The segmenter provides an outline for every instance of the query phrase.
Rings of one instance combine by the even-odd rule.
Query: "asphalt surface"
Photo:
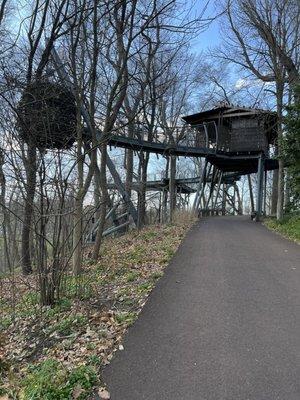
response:
[[[107,383],[113,400],[300,400],[300,246],[287,240],[244,217],[211,217],[200,221],[189,232],[162,278],[152,293],[138,320],[129,331],[124,342],[125,351],[119,351],[104,372],[104,379]]]

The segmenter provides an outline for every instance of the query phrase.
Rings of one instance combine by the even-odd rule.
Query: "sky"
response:
[[[196,38],[192,40],[191,45],[194,52],[200,53],[206,50],[210,47],[214,47],[221,43],[221,39],[219,29],[219,19],[213,20],[205,30],[199,34]],[[204,16],[204,18],[214,18],[217,14],[217,12],[214,4],[214,0],[209,0]],[[199,13],[203,8],[207,1],[208,0],[197,0],[193,6],[195,13]]]

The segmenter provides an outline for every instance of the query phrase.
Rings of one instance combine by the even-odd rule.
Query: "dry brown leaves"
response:
[[[150,292],[174,253],[192,222],[188,221],[174,226],[153,226],[138,232],[132,232],[120,238],[107,240],[104,245],[100,260],[95,264],[87,263],[84,273],[84,286],[90,290],[84,299],[72,298],[70,308],[51,314],[48,308],[36,306],[30,314],[16,312],[14,322],[1,332],[1,342],[0,359],[7,360],[16,375],[22,377],[25,373],[29,363],[35,363],[51,358],[58,360],[70,369],[81,364],[98,363],[97,367],[108,364],[112,358],[115,351],[123,348],[122,341],[127,328],[132,324],[144,305]],[[5,304],[4,315],[8,316],[13,311],[9,307],[12,301],[12,294],[17,304],[24,298],[24,294],[36,291],[36,280],[34,276],[24,278],[20,275],[13,277],[13,292],[8,289],[12,283],[12,277],[3,278],[0,283],[2,290],[6,284],[6,289],[1,291],[1,304]],[[109,393],[105,388],[101,388],[98,393],[101,399],[109,399]],[[80,388],[74,388],[74,400],[80,396]],[[65,321],[71,321],[65,332],[61,329]]]

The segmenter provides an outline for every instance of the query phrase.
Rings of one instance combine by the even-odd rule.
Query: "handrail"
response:
[[[217,126],[214,120],[213,123],[215,128],[216,136],[216,153],[218,149],[219,132]]]
[[[206,146],[208,149],[209,145],[209,139],[207,127],[206,123],[203,123],[204,130],[206,138]]]

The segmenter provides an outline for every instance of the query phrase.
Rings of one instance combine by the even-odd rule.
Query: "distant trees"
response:
[[[186,45],[186,58],[177,56],[184,43],[203,26],[201,18],[190,18],[188,8],[175,0],[146,3],[139,0],[104,1],[88,0],[34,0],[26,4],[17,0],[13,2],[2,1],[0,5],[0,34],[1,38],[0,73],[0,174],[1,232],[0,249],[5,259],[0,268],[13,270],[21,266],[23,274],[36,273],[42,305],[52,305],[59,299],[62,281],[72,265],[72,274],[81,277],[88,230],[95,223],[95,244],[90,255],[95,259],[99,258],[103,232],[107,227],[109,214],[113,220],[112,196],[123,198],[108,190],[107,184],[111,179],[109,165],[113,165],[107,146],[111,134],[121,133],[130,137],[155,140],[158,134],[168,142],[173,140],[173,132],[187,103],[189,84],[185,63],[190,51]],[[143,226],[147,221],[146,185],[150,155],[139,151],[137,158],[131,150],[124,152],[124,170],[120,168],[119,175],[125,174],[125,186],[138,210],[138,226]],[[63,86],[69,93],[69,103],[74,103],[74,131],[65,146],[62,132],[56,141],[50,136],[59,131],[52,124],[59,125],[67,107],[62,107],[61,115],[55,117],[55,113],[60,106],[59,91]],[[9,17],[19,22],[19,31],[6,22]],[[132,195],[131,187],[135,180],[139,185],[138,195]],[[22,13],[11,16],[9,11],[22,7]],[[123,200],[123,215],[128,211],[128,204]],[[30,117],[30,106],[34,111],[35,119]],[[40,93],[29,91],[33,87],[40,89]],[[165,125],[172,129],[165,134]]]
[[[289,145],[294,139],[294,124],[298,101],[296,89],[299,79],[298,35],[300,14],[298,2],[290,0],[267,1],[239,0],[226,1],[227,40],[217,56],[221,62],[219,66],[211,65],[192,54],[188,43],[205,25],[200,16],[192,19],[186,6],[175,0],[146,2],[139,0],[107,0],[100,2],[93,0],[34,0],[25,5],[17,0],[13,3],[2,1],[0,8],[1,36],[0,75],[0,155],[1,249],[5,257],[5,269],[13,269],[20,266],[24,274],[37,273],[42,304],[53,304],[60,296],[61,281],[71,265],[73,275],[82,275],[88,229],[93,225],[95,244],[90,254],[95,261],[99,257],[103,235],[110,217],[116,226],[133,222],[128,216],[129,202],[133,202],[138,212],[137,224],[139,228],[147,223],[148,208],[146,186],[147,177],[153,170],[149,153],[129,149],[120,153],[116,164],[110,158],[114,153],[109,151],[108,144],[111,135],[120,133],[130,138],[163,141],[171,147],[182,141],[186,133],[180,116],[213,104],[222,99],[239,99],[239,87],[230,88],[226,82],[230,77],[224,65],[232,62],[240,68],[242,82],[248,79],[265,84],[264,88],[275,98],[279,120],[278,135],[284,139],[277,142],[280,164],[278,205],[277,216],[282,216],[283,198],[283,158],[288,158]],[[50,88],[65,87],[74,102],[74,131],[67,146],[46,145],[56,129],[50,127],[59,120],[50,109],[57,109],[59,100]],[[169,188],[162,193],[163,214],[172,219],[177,200],[175,181],[179,168],[175,155],[169,155],[160,160],[165,178],[169,178]],[[39,140],[34,139],[35,124],[20,120],[24,113],[21,106],[29,87],[45,88],[49,87],[43,95],[30,95],[29,104],[40,112],[46,107],[47,111],[39,119]],[[112,170],[109,165],[118,170],[119,180],[124,182],[128,197],[108,188],[111,181]],[[22,6],[22,18],[18,32],[9,25],[10,9]],[[296,94],[289,112],[286,137],[284,132],[283,117],[289,91]],[[122,208],[120,219],[116,218],[112,204],[115,198]],[[200,85],[207,89],[207,95],[199,99]],[[295,179],[296,172],[289,168],[291,179]],[[20,127],[26,125],[28,129],[22,133]]]
[[[23,82],[18,82],[22,91],[33,82],[39,82],[44,76],[46,67],[49,61],[51,50],[58,38],[67,33],[70,27],[65,25],[70,17],[70,0],[63,0],[58,2],[47,0],[43,2],[39,0],[35,0],[31,5],[31,12],[28,20],[24,20],[25,28],[24,36],[25,69],[23,72]],[[30,242],[31,228],[33,213],[33,208],[36,186],[37,182],[36,177],[38,165],[38,150],[34,138],[30,139],[31,135],[28,135],[28,140],[25,145],[23,155],[26,174],[25,189],[25,199],[23,223],[22,234],[22,267],[24,275],[32,272],[32,267],[30,247]],[[39,152],[42,159],[43,157],[43,152]],[[46,43],[44,36],[47,35]]]
[[[169,64],[162,78],[165,83],[158,102],[158,118],[160,129],[164,132],[171,147],[174,147],[184,139],[186,132],[185,127],[181,119],[182,116],[190,113],[193,108],[193,99],[192,95],[198,86],[197,79],[199,64],[194,56],[189,53],[187,47],[183,45],[180,49],[176,49],[176,53],[173,55],[174,59],[174,63]],[[168,160],[167,167],[167,171],[169,174],[169,200],[170,204],[169,209],[171,221],[176,207],[176,189],[175,185],[176,173],[176,156],[171,155]],[[182,69],[177,69],[177,63],[183,62]]]
[[[2,0],[0,6],[0,25],[3,20],[5,16],[6,8],[8,0]]]
[[[278,141],[276,145],[276,151],[279,161],[279,172],[274,174],[273,207],[277,204],[277,219],[281,218],[283,214],[284,198],[284,169],[282,155],[281,142],[283,134],[283,116],[286,91],[292,91],[299,82],[299,35],[300,5],[297,0],[228,0],[224,5],[228,24],[227,41],[220,56],[229,61],[248,71],[260,81],[270,86],[266,89],[274,93],[278,118]]]
[[[285,134],[282,140],[282,144],[283,158],[287,165],[288,175],[288,179],[289,201],[287,207],[295,209],[299,208],[300,202],[300,86],[294,88],[295,91],[294,100],[292,104],[287,107],[287,114],[284,120],[285,128]]]

